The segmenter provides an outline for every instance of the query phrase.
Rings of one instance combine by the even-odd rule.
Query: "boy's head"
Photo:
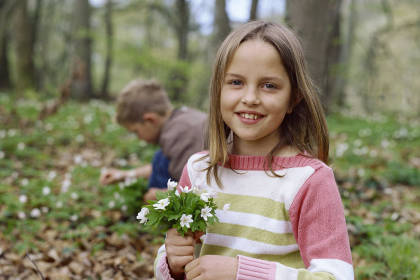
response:
[[[126,85],[120,93],[117,100],[117,114],[116,119],[118,123],[130,131],[136,133],[139,138],[150,143],[156,142],[159,135],[160,129],[166,119],[172,110],[172,106],[166,92],[160,84],[154,81],[133,80]]]

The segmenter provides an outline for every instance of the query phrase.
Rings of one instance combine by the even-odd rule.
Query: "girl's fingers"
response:
[[[173,256],[193,256],[194,252],[194,247],[192,246],[167,246],[166,249],[168,255]]]
[[[181,246],[192,245],[194,244],[194,240],[192,236],[190,235],[181,236],[177,231],[175,228],[168,230],[166,237],[166,238],[167,243],[174,245]]]
[[[200,268],[198,265],[198,260],[196,259],[192,261],[185,266],[185,273],[186,277],[188,280],[193,279],[195,279],[200,276],[201,272]]]
[[[184,267],[195,258],[192,256],[175,256],[171,258],[168,258],[168,262],[171,269],[172,270],[177,273],[182,272],[184,271]]]

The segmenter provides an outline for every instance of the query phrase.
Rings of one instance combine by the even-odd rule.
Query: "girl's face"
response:
[[[239,154],[266,155],[279,141],[281,136],[278,129],[290,107],[291,87],[288,75],[284,67],[280,56],[275,48],[270,44],[258,39],[254,39],[241,44],[234,54],[232,60],[227,69],[221,92],[221,112],[224,122],[230,127],[234,134],[234,152]]]

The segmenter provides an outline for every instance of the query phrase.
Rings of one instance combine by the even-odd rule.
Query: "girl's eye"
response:
[[[232,80],[228,82],[230,83],[229,84],[236,86],[242,85],[242,82],[239,80]]]
[[[273,89],[277,88],[274,84],[270,83],[265,83],[264,82],[263,87],[269,89]]]

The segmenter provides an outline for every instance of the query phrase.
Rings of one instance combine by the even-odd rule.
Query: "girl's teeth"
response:
[[[257,119],[257,115],[245,113],[243,114],[241,114],[241,116],[247,119],[257,120],[255,119]]]

